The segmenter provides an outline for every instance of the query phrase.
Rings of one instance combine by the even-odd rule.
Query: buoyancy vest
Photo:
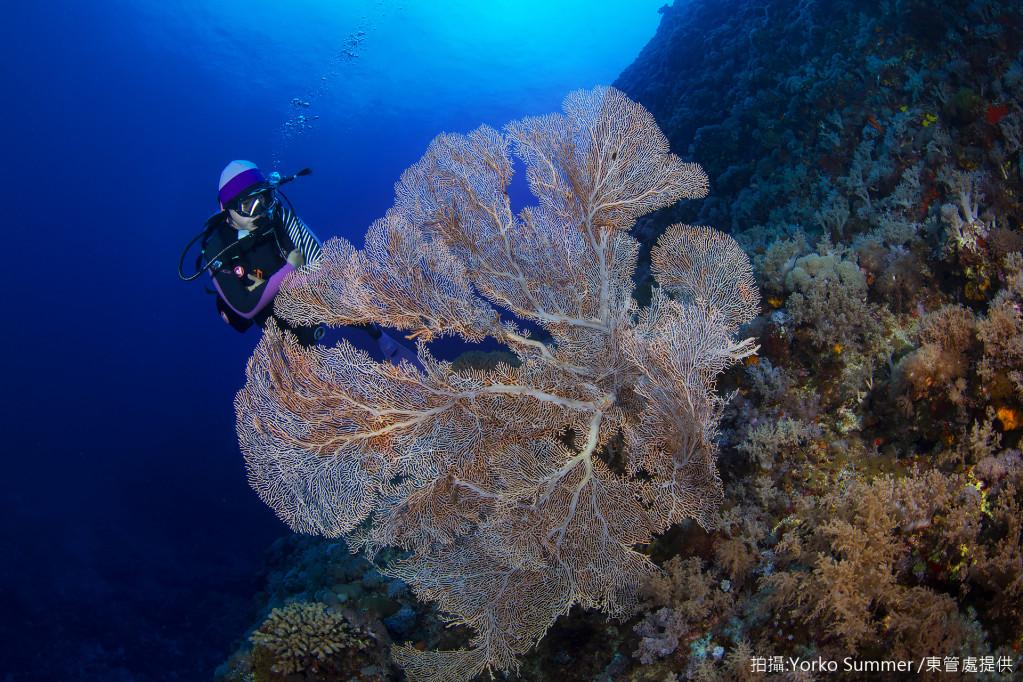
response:
[[[249,291],[254,278],[269,281],[287,265],[287,256],[295,247],[284,228],[280,212],[275,212],[269,223],[260,226],[247,236],[239,239],[235,230],[224,221],[213,233],[203,248],[203,256],[216,259],[210,263],[210,273],[217,291],[217,306],[222,318],[238,331],[244,331],[254,323],[262,326],[272,312],[272,297],[275,292],[265,292],[266,283]],[[219,258],[215,258],[227,246],[231,246]]]

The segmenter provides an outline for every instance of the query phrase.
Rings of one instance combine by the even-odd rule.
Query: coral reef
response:
[[[369,673],[370,667],[382,672],[380,655],[366,655],[367,650],[380,649],[373,633],[351,622],[351,618],[318,602],[295,602],[281,608],[274,608],[267,619],[250,637],[253,646],[252,659],[255,680],[282,680],[294,673],[303,673],[303,679],[313,680],[347,679],[360,672],[363,679],[382,679],[379,675]]]
[[[692,231],[673,237],[671,223],[710,224],[726,228],[749,257],[766,309],[738,332],[753,335],[761,350],[721,374],[704,443],[715,452],[721,487],[703,513],[677,516],[628,548],[650,563],[627,586],[637,597],[608,608],[596,598],[576,600],[616,616],[565,606],[534,650],[515,649],[523,679],[630,681],[828,678],[830,672],[811,663],[837,664],[845,679],[877,679],[876,666],[912,659],[927,674],[1012,679],[1023,672],[1023,455],[1023,158],[1023,7],[1006,1],[697,0],[665,6],[658,34],[614,86],[654,114],[674,153],[705,168],[712,191],[706,199],[675,204],[635,219],[636,324],[650,340],[654,327],[674,318],[671,306],[701,298],[683,274],[666,300],[673,266],[663,253],[682,254],[709,276],[727,279],[732,271],[691,257],[733,244],[716,233]],[[457,648],[471,643],[467,629],[441,630],[437,613],[409,598],[388,605],[392,626],[428,648]],[[497,491],[491,477],[471,488],[437,487],[469,510],[427,527],[449,544],[494,512],[477,497]],[[659,475],[650,453],[624,428],[621,437],[601,437],[600,465],[616,476]],[[670,367],[652,357],[624,354],[649,377],[618,393],[623,411],[651,399]],[[581,348],[559,328],[527,337],[545,346],[538,355],[512,342],[520,372],[549,355]],[[587,431],[579,420],[562,418],[556,446],[577,453]],[[307,298],[309,310],[346,297],[368,306],[355,289],[343,288]],[[438,316],[418,321],[394,318],[395,325],[429,337],[443,326]],[[548,384],[550,392],[575,385],[576,377],[560,375]],[[723,312],[735,290],[723,296],[703,295]],[[552,187],[561,175],[532,177],[533,186]],[[916,678],[915,672],[893,668],[891,679]],[[639,497],[648,510],[662,509],[656,497]],[[640,303],[658,311],[656,323],[637,309]],[[266,371],[288,377],[283,359]],[[393,570],[428,598],[412,575]],[[354,264],[360,258],[352,248],[338,254]],[[279,501],[289,490],[263,491]],[[434,261],[451,266],[446,252]],[[523,410],[513,418],[536,420]]]
[[[761,346],[760,357],[730,378],[740,391],[722,418],[724,509],[705,544],[666,553],[664,567],[683,558],[712,585],[726,574],[731,588],[726,619],[679,620],[690,598],[682,588],[670,599],[644,604],[639,616],[645,637],[635,651],[665,671],[699,679],[735,678],[727,663],[732,652],[758,658],[744,674],[768,677],[805,673],[770,658],[870,661],[908,659],[939,661],[935,670],[1019,674],[1023,629],[1020,618],[1020,532],[1012,511],[1020,499],[1019,441],[1023,428],[1020,197],[1021,181],[1019,126],[1023,118],[1023,12],[1010,2],[886,3],[738,0],[726,3],[694,3],[665,8],[659,35],[615,84],[654,112],[677,152],[704,164],[714,190],[709,199],[655,213],[636,228],[656,233],[660,225],[680,219],[726,225],[751,256],[768,308],[751,326]],[[715,121],[707,118],[708,97],[732,103]],[[697,601],[704,599],[691,578],[675,577]],[[653,657],[686,636],[698,644]],[[712,646],[724,646],[724,656],[715,660]]]
[[[242,639],[228,661],[218,669],[216,679],[221,682],[255,682],[259,680],[288,680],[303,679],[328,681],[353,679],[392,680],[396,674],[390,659],[391,638],[400,634],[389,629],[387,618],[400,612],[413,599],[402,581],[386,579],[366,560],[349,552],[344,543],[336,540],[293,535],[279,540],[266,551],[266,567],[252,608],[259,616],[251,631]]]

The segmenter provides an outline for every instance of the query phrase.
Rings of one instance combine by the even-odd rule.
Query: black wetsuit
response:
[[[203,246],[203,259],[211,263],[210,272],[217,290],[217,306],[222,318],[240,332],[244,332],[254,323],[262,328],[273,314],[273,298],[285,276],[294,269],[287,262],[287,255],[297,247],[303,255],[308,266],[318,264],[320,257],[320,244],[317,238],[291,210],[278,206],[269,217],[257,219],[255,229],[247,237],[237,238],[238,232],[228,224],[226,213],[215,214],[208,222],[214,230]],[[266,281],[249,291],[252,282],[250,275]],[[277,318],[278,322],[289,328],[295,328]],[[218,259],[217,253],[231,245]]]

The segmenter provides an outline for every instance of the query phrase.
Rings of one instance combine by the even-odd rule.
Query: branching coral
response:
[[[905,584],[907,571],[919,557],[914,558],[914,534],[921,535],[935,523],[937,513],[965,507],[974,519],[980,514],[979,495],[960,477],[948,477],[936,472],[900,479],[881,477],[869,484],[855,483],[847,489],[829,494],[804,524],[788,532],[779,546],[780,553],[795,562],[793,569],[770,576],[766,581],[773,590],[773,603],[820,625],[824,634],[841,639],[841,650],[852,654],[863,646],[884,642],[893,658],[946,654],[966,642],[967,630],[952,597],[918,586]],[[939,551],[958,552],[957,545],[972,540],[978,526],[974,524],[950,535],[951,542],[938,543]],[[801,565],[809,568],[805,570],[794,569]]]
[[[351,622],[342,613],[330,609],[323,603],[296,602],[273,610],[267,619],[249,638],[255,647],[253,655],[254,667],[259,674],[265,666],[274,675],[288,675],[292,673],[309,673],[315,678],[320,674],[355,673],[370,659],[357,653],[378,647],[375,636]]]
[[[1005,397],[1004,385],[1006,377],[1011,381],[1018,399],[1023,399],[1023,257],[1017,252],[1006,257],[1005,264],[1008,275],[1007,285],[993,300],[986,316],[977,322],[977,333],[984,346],[984,355],[978,366],[978,371],[996,397]]]
[[[740,446],[740,450],[750,455],[764,469],[772,469],[777,461],[788,455],[790,451],[796,451],[807,445],[811,439],[821,436],[821,429],[819,425],[807,424],[799,420],[784,417],[776,420],[757,425],[744,443]]]
[[[963,307],[946,305],[922,319],[919,330],[920,346],[902,359],[894,370],[889,389],[892,397],[908,390],[911,398],[916,399],[932,391],[942,393],[947,392],[951,383],[957,379],[966,375],[969,370],[968,350],[975,341],[976,315]]]
[[[677,557],[666,563],[663,572],[652,576],[643,586],[641,595],[648,610],[644,618],[633,630],[642,638],[633,655],[644,664],[650,664],[676,653],[680,645],[684,648],[704,631],[709,623],[722,618],[734,607],[734,599],[721,588],[720,572],[712,568],[706,570],[699,558],[681,559]]]
[[[881,331],[881,320],[876,307],[867,302],[867,282],[856,263],[833,253],[807,255],[798,259],[786,278],[786,288],[793,293],[789,298],[788,309],[794,323],[807,325],[810,338],[819,349],[831,349],[838,345],[845,345]]]

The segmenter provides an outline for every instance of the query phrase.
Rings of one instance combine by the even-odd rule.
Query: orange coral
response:
[[[1014,431],[1023,428],[1023,410],[1013,406],[1003,405],[998,407],[996,413],[997,417],[1001,423],[1004,431]]]

